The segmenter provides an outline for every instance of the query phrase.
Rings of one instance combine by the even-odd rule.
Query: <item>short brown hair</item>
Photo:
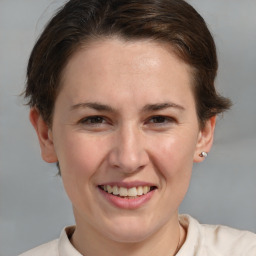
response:
[[[72,54],[81,46],[94,39],[117,36],[125,40],[132,40],[149,39],[169,44],[177,56],[192,67],[193,72],[194,90],[198,116],[201,126],[209,118],[226,110],[231,106],[230,100],[221,96],[216,92],[214,84],[218,66],[215,43],[203,19],[192,6],[182,0],[70,0],[62,7],[50,21],[36,43],[30,57],[27,69],[27,85],[25,91],[25,96],[28,100],[29,106],[37,108],[45,121],[50,125],[52,121],[52,114],[56,97],[60,88],[60,80],[62,71]]]

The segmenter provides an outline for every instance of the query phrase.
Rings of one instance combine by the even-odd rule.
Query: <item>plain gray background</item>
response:
[[[23,106],[23,101],[18,95],[24,89],[26,64],[33,45],[42,28],[55,9],[62,4],[64,0],[0,0],[0,131],[0,256],[11,256],[58,237],[60,232],[63,227],[74,223],[71,206],[64,192],[60,178],[56,176],[57,170],[54,165],[50,165],[43,162],[40,157],[40,152],[36,136],[28,120],[28,108]],[[217,82],[217,87],[222,94],[231,98],[234,104],[233,109],[218,120],[214,145],[210,154],[206,161],[194,167],[191,185],[187,196],[179,212],[190,214],[204,223],[229,225],[241,229],[246,229],[256,232],[256,87],[256,0],[190,0],[189,2],[198,10],[205,19],[215,38],[218,49],[220,67]]]

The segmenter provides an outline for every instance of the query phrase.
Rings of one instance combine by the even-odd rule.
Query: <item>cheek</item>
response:
[[[76,134],[70,135],[66,134],[65,139],[58,140],[58,147],[56,147],[57,156],[60,164],[62,180],[67,194],[71,201],[74,206],[82,206],[88,208],[88,203],[85,206],[84,195],[90,195],[93,190],[95,185],[93,181],[95,176],[100,168],[102,162],[105,156],[105,151],[104,142],[100,140],[95,141],[95,140],[83,134]]]
[[[74,133],[70,135],[64,134],[65,138],[61,140],[56,149],[57,154],[60,165],[63,178],[68,176],[68,179],[75,180],[78,184],[81,180],[81,184],[85,179],[89,179],[96,172],[104,158],[106,154],[103,140],[96,140],[92,138],[81,133],[81,134]]]
[[[196,144],[195,140],[189,134],[186,136],[176,134],[174,135],[166,136],[166,138],[162,138],[157,140],[154,148],[151,149],[155,151],[152,154],[158,167],[162,174],[167,179],[173,179],[175,176],[186,175],[190,174],[192,169],[193,163],[193,158],[195,150]]]
[[[168,201],[170,206],[169,210],[177,209],[184,198],[189,186],[192,172],[193,162],[193,158],[195,147],[195,143],[183,137],[176,136],[173,138],[170,137],[158,142],[158,148],[151,154],[155,156],[154,160],[154,165],[160,178],[160,187],[164,189],[165,193],[163,193],[163,204],[166,208],[166,202]]]

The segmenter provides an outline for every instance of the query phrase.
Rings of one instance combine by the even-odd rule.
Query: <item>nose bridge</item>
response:
[[[118,131],[116,135],[116,142],[113,148],[111,159],[111,162],[113,166],[117,167],[124,172],[132,172],[136,171],[146,165],[148,158],[145,147],[144,142],[143,135],[139,128],[135,124],[129,123],[130,124],[126,124],[122,125]]]

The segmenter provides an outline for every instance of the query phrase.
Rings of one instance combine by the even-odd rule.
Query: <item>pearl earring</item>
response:
[[[204,151],[203,151],[198,155],[201,157],[202,157],[206,158],[208,155],[208,153]]]

